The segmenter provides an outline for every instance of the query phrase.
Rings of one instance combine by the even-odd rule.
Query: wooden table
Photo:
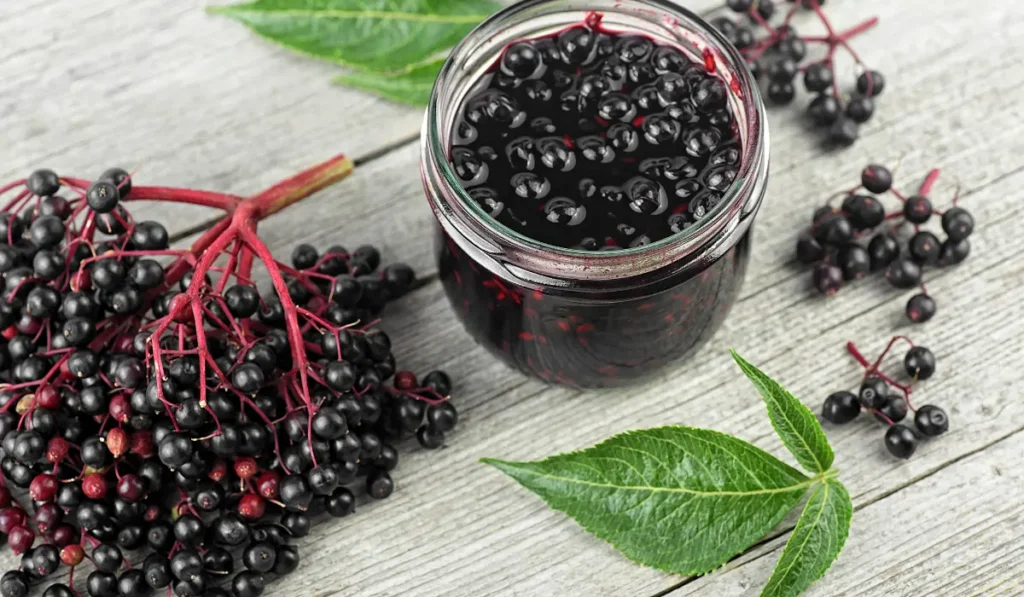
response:
[[[897,461],[884,452],[881,426],[866,419],[827,431],[857,510],[847,547],[826,578],[807,591],[810,596],[1024,595],[1024,299],[1024,237],[1018,217],[1024,217],[1024,9],[1006,0],[831,0],[826,8],[839,27],[878,14],[882,24],[854,42],[865,59],[885,73],[889,83],[875,116],[854,148],[825,152],[802,125],[802,108],[771,110],[772,166],[770,189],[756,227],[755,250],[742,297],[724,327],[695,358],[646,385],[612,392],[580,392],[541,384],[511,372],[473,344],[453,317],[437,281],[429,236],[431,220],[419,180],[417,139],[421,113],[331,84],[335,66],[299,57],[258,39],[236,23],[204,13],[203,0],[7,0],[0,4],[0,180],[22,176],[40,165],[87,178],[114,164],[136,170],[140,182],[250,193],[335,153],[346,152],[360,162],[353,177],[264,223],[260,233],[281,256],[301,242],[379,243],[387,261],[407,260],[428,283],[388,312],[384,326],[396,341],[400,364],[419,371],[441,366],[455,377],[462,425],[439,453],[406,446],[392,499],[362,506],[354,517],[321,525],[299,545],[304,557],[299,572],[268,587],[267,595],[550,596],[757,596],[793,523],[789,520],[769,540],[707,578],[683,579],[634,565],[477,459],[484,456],[528,460],[589,445],[622,430],[675,423],[706,427],[737,435],[784,457],[756,393],[727,356],[731,346],[778,378],[815,411],[829,391],[856,386],[860,370],[842,349],[848,339],[877,352],[891,335],[907,333],[936,352],[940,372],[919,389],[919,398],[945,407],[953,420],[949,434],[924,444],[910,461]],[[878,279],[859,283],[826,300],[811,292],[808,273],[793,264],[793,239],[829,193],[851,186],[867,162],[900,163],[897,185],[912,189],[932,166],[945,172],[933,197],[942,205],[958,185],[978,223],[970,259],[958,268],[932,271],[926,280],[940,307],[936,319],[922,327],[907,325],[902,308],[911,292],[897,292]],[[166,220],[182,246],[212,213],[197,208],[141,206],[135,211]],[[690,0],[691,8],[708,10],[714,1]]]

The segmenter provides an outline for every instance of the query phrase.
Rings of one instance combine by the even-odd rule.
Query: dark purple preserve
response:
[[[582,387],[619,385],[642,377],[697,348],[718,326],[738,293],[748,256],[747,228],[707,258],[674,263],[658,250],[711,220],[739,177],[744,156],[739,125],[734,118],[735,80],[722,78],[712,52],[697,62],[679,48],[639,34],[604,27],[599,14],[591,14],[586,21],[545,36],[518,39],[504,46],[497,61],[463,95],[452,122],[447,151],[449,166],[482,220],[496,235],[528,247],[527,261],[495,257],[483,242],[470,242],[443,226],[439,251],[440,275],[453,306],[476,339],[518,368],[550,381]],[[528,264],[547,261],[583,264],[563,283],[548,272],[531,272]],[[634,276],[621,263],[641,263]]]
[[[514,231],[545,244],[584,250],[615,250],[646,245],[690,227],[718,204],[737,175],[740,158],[739,144],[727,102],[727,85],[702,64],[695,64],[676,48],[659,44],[645,36],[603,31],[586,23],[540,39],[518,41],[505,49],[491,73],[482,78],[466,102],[454,134],[450,158],[458,178],[471,197],[493,218]]]

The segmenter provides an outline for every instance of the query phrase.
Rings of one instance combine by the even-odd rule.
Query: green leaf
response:
[[[834,460],[834,454],[820,425],[810,410],[772,379],[738,355],[734,350],[730,352],[743,372],[759,391],[766,405],[771,423],[787,448],[804,468],[812,472],[823,473],[829,470]]]
[[[359,69],[383,72],[401,71],[426,61],[457,44],[470,30],[500,6],[491,0],[256,0],[246,4],[210,8],[212,12],[226,15],[245,24],[264,37],[297,51]]]
[[[544,499],[550,507],[570,515],[588,531],[605,540],[634,561],[668,572],[687,575],[708,573],[762,538],[795,506],[815,480],[746,442],[714,431],[682,427],[663,427],[621,434],[585,450],[554,456],[538,462],[511,462],[483,459]]]
[[[810,584],[824,575],[840,552],[848,536],[853,509],[849,494],[843,485],[833,478],[829,478],[816,485],[807,502],[768,583],[761,592],[761,597],[794,597],[804,591]]]
[[[364,71],[360,71],[340,76],[335,79],[339,83],[376,94],[390,100],[422,107],[428,103],[433,86],[441,67],[444,63],[444,59],[438,59],[415,67],[405,72],[393,74],[387,74]]]

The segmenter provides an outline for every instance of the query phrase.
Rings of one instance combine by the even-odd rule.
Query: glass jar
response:
[[[423,127],[421,168],[428,199],[438,222],[437,253],[440,276],[451,304],[470,334],[498,357],[527,373],[552,382],[579,387],[612,387],[644,379],[668,365],[691,354],[714,333],[737,298],[749,258],[751,225],[764,195],[768,173],[768,134],[762,99],[742,57],[721,35],[697,16],[665,0],[527,0],[495,14],[467,36],[454,50],[437,79]],[[539,243],[494,221],[466,194],[449,161],[453,131],[462,103],[509,43],[542,36],[597,18],[605,30],[639,33],[683,51],[693,60],[716,72],[726,84],[741,149],[740,172],[720,203],[695,226],[657,242],[638,248],[599,252],[568,249]]]

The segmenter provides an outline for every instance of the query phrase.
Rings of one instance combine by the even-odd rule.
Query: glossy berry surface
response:
[[[862,397],[866,388],[872,388],[872,393],[876,395],[883,391],[889,394],[872,409],[877,420],[889,426],[885,435],[885,444],[890,453],[899,458],[909,458],[922,440],[942,434],[948,429],[949,421],[945,411],[934,405],[919,406],[915,411],[910,398],[918,395],[918,383],[933,376],[935,369],[935,359],[933,353],[925,347],[915,345],[909,337],[898,335],[892,337],[882,352],[876,358],[868,360],[852,342],[846,344],[847,351],[865,369],[862,390]],[[903,360],[903,368],[911,381],[899,382],[885,373],[886,357],[900,344],[910,344],[909,348]],[[911,411],[914,415],[913,427],[902,423]]]
[[[838,266],[827,263],[819,263],[814,268],[812,281],[816,290],[821,293],[827,296],[833,295],[840,290],[844,279],[843,270]]]
[[[932,204],[928,198],[921,196],[912,196],[904,203],[903,214],[906,220],[914,224],[923,224],[929,219],[933,212]]]
[[[943,434],[948,430],[949,424],[949,420],[944,410],[934,405],[924,405],[919,408],[915,414],[914,423],[918,431],[926,436],[935,436]]]
[[[884,406],[886,400],[889,394],[889,389],[885,381],[879,377],[870,377],[865,379],[860,388],[858,398],[862,406],[869,409],[878,409]]]
[[[932,351],[925,347],[917,346],[910,349],[905,356],[903,363],[907,375],[914,379],[921,380],[925,380],[930,378],[934,375],[936,368],[936,359]]]
[[[909,459],[916,450],[918,442],[918,437],[914,430],[902,424],[894,424],[886,432],[884,438],[885,446],[889,453],[897,458],[904,459]]]
[[[974,219],[968,211],[959,207],[953,207],[945,212],[942,217],[942,227],[951,241],[961,241],[967,238],[973,232],[974,226]]]
[[[861,183],[869,192],[877,194],[884,193],[890,190],[893,182],[893,177],[891,171],[884,166],[877,164],[871,164],[864,168],[861,174]]]
[[[823,405],[822,414],[823,418],[835,424],[845,424],[857,418],[861,411],[861,405],[857,396],[850,392],[843,391],[833,393],[827,397]]]
[[[914,323],[925,323],[933,318],[937,310],[937,306],[933,298],[927,294],[922,293],[912,296],[908,301],[906,307],[906,314],[909,320]]]
[[[878,411],[881,415],[879,418],[885,422],[897,423],[906,418],[908,411],[908,406],[906,401],[902,396],[894,395],[890,395],[886,400],[882,407]]]
[[[508,229],[549,245],[593,251],[623,249],[654,243],[696,224],[719,205],[739,171],[740,154],[725,82],[675,48],[644,37],[608,31],[588,22],[543,38],[520,40],[509,46],[461,107],[461,118],[455,125],[450,161],[458,179],[481,210]],[[776,74],[779,80],[792,77],[787,71]]]

